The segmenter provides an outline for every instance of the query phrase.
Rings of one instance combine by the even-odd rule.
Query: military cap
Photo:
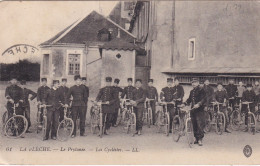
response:
[[[167,82],[173,82],[173,79],[171,78],[167,78]]]
[[[75,80],[81,79],[80,75],[75,75],[74,77],[74,81]]]
[[[41,78],[41,81],[46,81],[47,83],[47,78]]]
[[[112,82],[112,78],[110,77],[106,77],[106,82]]]
[[[200,81],[196,78],[192,78],[191,83],[195,82],[199,82]]]
[[[140,79],[136,79],[136,82],[141,82],[142,84],[142,80]]]
[[[114,83],[115,83],[119,84],[120,80],[116,78],[114,81]]]
[[[217,85],[223,85],[222,82],[218,82]]]
[[[62,82],[66,81],[67,83],[67,79],[66,78],[62,78]]]
[[[59,83],[59,80],[53,80],[53,84]]]
[[[200,82],[200,84],[204,84],[205,80],[204,82],[204,79],[201,79]]]
[[[22,84],[20,85],[26,85],[26,81],[24,80],[23,79],[20,83]]]
[[[154,80],[153,79],[149,79],[148,82],[152,82],[152,84]]]
[[[253,87],[252,84],[249,83],[245,86],[248,87]]]
[[[82,77],[82,80],[86,80],[86,77]]]
[[[128,78],[127,81],[133,81],[133,79],[132,78]]]

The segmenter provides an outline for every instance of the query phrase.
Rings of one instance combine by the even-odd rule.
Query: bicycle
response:
[[[145,110],[143,114],[143,121],[147,123],[148,127],[149,129],[150,127],[153,123],[153,117],[152,110],[150,102],[155,100],[153,99],[146,99],[144,106],[145,106]]]
[[[169,135],[170,127],[170,117],[169,113],[167,109],[167,107],[169,104],[173,104],[174,106],[175,102],[160,102],[159,105],[163,107],[165,107],[165,109],[159,109],[157,113],[158,114],[157,117],[156,124],[157,128],[157,132],[159,133],[161,129],[162,126],[164,126],[165,130],[166,137],[167,136]]]
[[[40,109],[43,108],[43,114],[42,127],[41,131],[42,129],[42,139],[43,141],[46,135],[47,129],[47,107],[51,107],[53,105],[48,105],[42,104],[40,105],[39,106]]]
[[[212,125],[215,125],[215,129],[216,133],[220,135],[224,132],[226,123],[225,114],[222,112],[220,112],[220,105],[223,105],[223,103],[215,102],[210,103],[212,104],[212,111],[213,112],[209,111],[208,112],[209,117],[207,118],[211,118],[212,116],[212,120],[208,120],[209,122],[208,124],[206,121],[206,125],[204,130],[207,132],[210,132]],[[217,110],[215,110],[215,106],[217,106]]]
[[[73,132],[74,128],[74,123],[71,117],[71,111],[67,109],[69,108],[64,105],[61,106],[64,108],[64,119],[59,123],[57,131],[57,136],[58,140],[63,141],[67,141],[71,136]]]
[[[241,102],[240,100],[240,104],[234,107],[236,108],[232,111],[232,112],[230,116],[230,124],[232,129],[236,131],[239,130],[244,123],[245,121],[245,114],[241,112]]]
[[[121,100],[120,105],[120,107],[118,111],[118,115],[116,125],[122,124],[120,123],[125,121],[125,117],[126,107],[125,109],[124,104]]]
[[[257,103],[257,110],[255,114],[256,114],[257,123],[258,122],[260,122],[260,103]]]
[[[95,133],[96,128],[99,128],[99,133],[98,135],[101,139],[104,134],[106,126],[106,119],[107,115],[106,113],[103,121],[103,118],[102,105],[106,105],[108,103],[104,102],[100,102],[90,101],[94,104],[93,105],[91,109],[91,119],[90,117],[91,123],[91,131],[94,135]]]
[[[257,124],[256,118],[253,112],[251,112],[250,108],[250,104],[254,103],[252,102],[243,102],[241,103],[247,105],[248,113],[247,127],[249,132],[251,132],[254,136],[256,132],[256,128]]]
[[[13,104],[13,108],[12,106],[13,112],[12,117],[8,118],[8,119],[5,124],[4,128],[4,132],[7,137],[10,138],[17,138],[22,137],[25,133],[28,127],[28,122],[24,115],[16,115],[16,108],[19,107],[19,103],[15,104]]]
[[[186,136],[189,147],[191,148],[193,147],[194,139],[194,134],[193,129],[190,112],[193,110],[194,110],[194,108],[190,109],[184,109],[184,107],[178,106],[178,113],[179,115],[176,115],[174,119],[179,121],[173,121],[172,126],[172,132],[173,138],[177,143],[182,136]],[[179,114],[184,114],[184,116],[179,116],[181,115]]]
[[[4,133],[4,128],[6,123],[8,119],[8,115],[7,106],[5,105],[6,110],[2,116],[2,130]]]
[[[126,127],[125,127],[127,131],[126,130],[127,134],[131,133],[132,136],[135,136],[136,126],[136,116],[134,112],[133,105],[132,105],[130,100],[129,99],[125,99],[124,101],[123,99],[123,104],[125,108],[125,113],[124,117],[126,125]]]

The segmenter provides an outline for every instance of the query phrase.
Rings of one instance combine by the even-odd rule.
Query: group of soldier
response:
[[[191,81],[193,89],[190,92],[188,99],[184,103],[183,99],[184,95],[184,90],[178,78],[167,78],[167,86],[162,89],[159,97],[157,89],[153,86],[153,79],[149,79],[147,89],[142,88],[142,79],[135,79],[135,86],[133,86],[133,78],[127,78],[128,85],[123,89],[119,86],[120,80],[116,78],[112,83],[112,77],[106,77],[106,86],[100,89],[95,101],[104,103],[102,109],[105,120],[106,126],[104,134],[108,135],[111,126],[116,127],[117,117],[120,106],[121,99],[129,99],[133,107],[136,114],[136,134],[141,135],[143,123],[143,113],[145,110],[145,103],[146,99],[151,99],[150,103],[152,110],[154,124],[156,121],[156,106],[159,102],[159,98],[161,102],[173,102],[176,104],[168,104],[167,109],[170,115],[170,126],[174,123],[173,118],[176,113],[175,108],[176,105],[192,105],[191,118],[194,130],[195,144],[202,146],[202,140],[204,136],[205,118],[205,113],[212,101],[222,103],[221,110],[225,113],[227,124],[224,130],[230,134],[229,125],[229,115],[227,111],[227,106],[233,107],[241,101],[254,102],[249,106],[253,113],[258,102],[259,98],[260,87],[257,81],[253,89],[251,84],[247,84],[246,89],[241,81],[237,87],[234,83],[234,79],[230,79],[228,85],[224,88],[222,83],[218,83],[216,92],[211,86],[208,79],[201,81],[194,77]],[[41,78],[42,84],[36,93],[26,87],[26,81],[22,80],[19,87],[16,76],[11,78],[11,85],[7,87],[5,95],[7,100],[8,117],[12,117],[12,111],[13,104],[17,104],[16,114],[21,115],[25,115],[29,123],[27,131],[28,133],[32,132],[29,129],[31,125],[30,118],[30,101],[37,97],[38,105],[51,105],[47,109],[47,131],[44,140],[48,140],[51,132],[51,138],[55,140],[59,122],[63,120],[64,114],[64,107],[71,107],[72,119],[75,123],[72,137],[76,137],[76,120],[80,118],[80,136],[85,136],[85,125],[89,94],[89,89],[86,85],[86,77],[80,77],[80,75],[74,75],[75,85],[69,88],[66,86],[67,79],[63,78],[60,84],[59,80],[53,80],[53,85],[50,89],[47,85],[47,78]],[[245,112],[246,118],[248,110],[243,104],[242,108]],[[43,110],[41,109],[41,115],[40,122],[43,118]],[[245,131],[249,130],[245,127]]]

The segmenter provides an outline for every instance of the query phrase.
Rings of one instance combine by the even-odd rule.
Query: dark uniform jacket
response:
[[[48,90],[43,99],[43,103],[47,105],[51,105],[52,107],[49,109],[53,108],[58,109],[61,107],[61,101],[63,98],[61,91],[60,92],[57,88],[56,90],[53,88],[52,88]]]
[[[84,99],[85,97],[85,103],[87,104],[89,96],[89,88],[85,85],[82,84],[81,86],[83,86],[85,90],[85,94]]]
[[[228,84],[225,89],[226,89],[228,97],[229,98],[235,97],[237,93],[238,90],[236,85],[230,84]]]
[[[120,104],[119,93],[121,92],[122,94],[123,90],[123,89],[119,87],[113,86],[113,88],[115,96],[115,106],[114,104],[115,108],[115,109],[120,108]]]
[[[38,88],[37,93],[37,101],[38,101],[42,102],[44,97],[49,89],[51,89],[47,86],[42,86]]]
[[[243,92],[242,98],[242,102],[253,102],[253,104],[256,104],[256,95],[254,91],[253,90],[249,91],[247,90]]]
[[[24,101],[22,105],[24,107],[29,106],[29,100],[28,102],[29,95],[33,95],[30,97],[30,100],[34,100],[32,99],[36,98],[37,94],[31,90],[26,88],[24,88],[23,90],[22,88],[23,96],[23,101]]]
[[[197,109],[202,110],[203,110],[203,106],[206,100],[205,101],[206,95],[205,91],[198,86],[194,88],[190,91],[190,94],[188,100],[187,98],[186,104],[190,105],[191,103],[191,108],[195,107],[193,106],[197,104],[198,104],[201,106]]]
[[[126,87],[125,87],[121,95],[121,98],[124,98],[126,95],[126,99],[128,99],[132,100],[133,98],[133,90],[136,88],[132,86],[128,86]]]
[[[107,86],[105,87],[100,89],[100,90],[97,97],[96,96],[96,101],[100,101],[105,102],[109,101],[109,104],[107,105],[102,105],[102,109],[103,113],[114,113],[115,111],[114,106],[116,99],[115,100],[116,96],[116,95],[113,87],[111,86]]]
[[[228,100],[228,96],[226,91],[225,90],[221,90],[221,91],[218,90],[214,93],[213,100],[219,102],[220,103],[224,103],[225,98],[227,102]]]
[[[160,98],[162,102],[164,100],[166,102],[172,102],[173,100],[174,89],[171,87],[166,87],[162,89],[161,91]]]
[[[156,88],[152,86],[150,87],[148,87],[147,90],[147,98],[150,99],[156,99],[154,100],[158,102],[158,93]]]
[[[69,104],[70,99],[71,95],[73,97],[72,101],[72,105],[70,106],[84,106],[86,105],[85,101],[86,102],[85,96],[87,95],[85,94],[86,92],[84,87],[80,85],[78,86],[79,85],[75,85],[73,86],[69,89],[69,90],[65,103],[68,104]]]
[[[181,99],[181,102],[184,96],[184,90],[182,86],[180,85],[176,85],[178,86],[174,86],[173,89],[173,99]]]
[[[69,88],[65,86],[60,86],[58,89],[62,95],[62,100],[61,101],[64,105],[69,91]]]
[[[23,95],[22,88],[16,85],[11,85],[7,87],[5,92],[5,96],[7,99],[11,99],[14,100],[15,103],[17,103],[20,101],[18,100],[23,100]]]
[[[137,105],[136,107],[137,107],[141,108],[139,107],[144,107],[144,103],[146,98],[146,93],[144,89],[142,88],[138,88],[138,89],[136,88],[133,92],[133,100],[135,101]]]

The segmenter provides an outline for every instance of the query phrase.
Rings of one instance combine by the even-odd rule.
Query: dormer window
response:
[[[111,39],[111,33],[113,33],[109,31],[110,29],[109,27],[109,30],[105,28],[104,28],[100,30],[99,29],[97,37],[99,41],[110,41]]]

